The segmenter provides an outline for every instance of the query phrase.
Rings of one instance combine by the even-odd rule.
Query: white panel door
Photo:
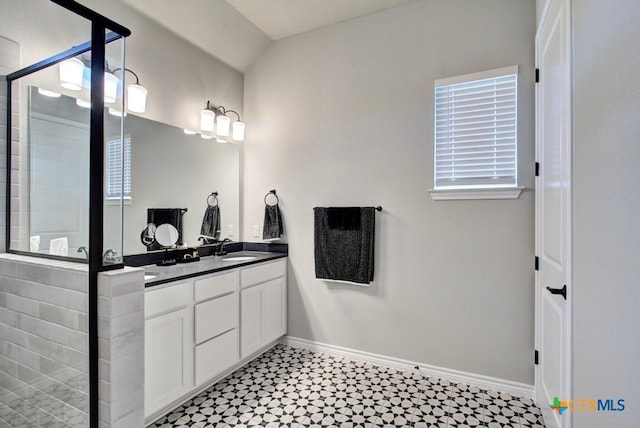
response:
[[[145,416],[148,416],[175,400],[189,391],[192,387],[193,343],[191,335],[190,320],[191,312],[189,307],[145,320]]]
[[[241,358],[245,358],[260,348],[263,343],[262,339],[263,335],[262,330],[263,325],[262,286],[255,286],[241,290],[240,316]]]
[[[536,251],[539,258],[539,268],[536,278],[536,348],[540,353],[538,366],[536,370],[536,399],[543,412],[548,427],[571,427],[571,411],[551,408],[550,403],[571,400],[571,259],[572,255],[571,238],[571,84],[570,4],[568,0],[552,0],[539,30],[536,41],[537,64],[540,71],[540,78],[537,90],[536,156],[540,166],[536,189]],[[564,289],[566,296],[559,294]]]
[[[284,335],[286,332],[285,289],[285,279],[281,277],[270,281],[262,285],[263,289],[264,317],[264,343],[267,344],[274,341]]]

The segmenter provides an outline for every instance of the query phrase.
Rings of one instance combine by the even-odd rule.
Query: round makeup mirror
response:
[[[172,225],[168,223],[164,223],[157,227],[155,234],[155,241],[160,245],[164,247],[170,247],[176,244],[178,240],[179,236],[178,230]]]
[[[155,239],[156,229],[157,229],[155,224],[151,223],[149,223],[142,231],[140,237],[141,241],[144,246],[148,247],[153,244],[153,243]]]

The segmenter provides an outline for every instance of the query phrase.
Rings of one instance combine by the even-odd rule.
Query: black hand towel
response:
[[[318,279],[338,280],[366,284],[373,282],[374,268],[375,214],[375,207],[355,207],[333,208],[315,207],[314,212],[314,234],[315,274]]]
[[[327,210],[327,216],[328,226],[330,229],[353,230],[360,230],[361,226],[361,207],[329,207]]]
[[[265,204],[265,210],[263,228],[263,239],[278,239],[282,236],[283,232],[283,225],[281,215],[278,204],[273,205],[269,205]]]
[[[210,237],[217,239],[219,238],[220,230],[220,212],[218,204],[214,206],[208,205],[205,211],[202,223],[200,234],[205,236]]]
[[[182,245],[183,215],[186,209],[176,208],[147,208],[147,223],[152,223],[158,226],[167,223],[172,224],[178,231],[178,238],[177,245]],[[148,251],[156,250],[164,248],[156,242],[147,247]]]

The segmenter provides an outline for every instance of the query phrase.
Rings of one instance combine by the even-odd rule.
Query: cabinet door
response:
[[[233,293],[228,295],[220,297],[201,303],[195,305],[195,336],[196,344],[199,344],[231,329],[237,327],[238,323],[238,293]]]
[[[238,362],[238,329],[233,329],[202,344],[195,347],[195,381],[196,385],[200,385],[223,372],[226,369]]]
[[[267,282],[262,285],[263,317],[264,326],[263,329],[263,344],[268,344],[283,336],[286,332],[286,296],[285,279],[281,277]]]
[[[186,308],[146,320],[145,325],[145,415],[149,415],[167,405],[189,391],[192,385],[193,347],[191,338],[190,309]]]
[[[255,286],[241,291],[241,326],[240,330],[241,338],[241,357],[244,358],[256,351],[262,346],[262,320],[263,316],[262,307],[262,286]]]

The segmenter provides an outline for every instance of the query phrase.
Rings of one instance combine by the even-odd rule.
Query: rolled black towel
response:
[[[203,218],[200,234],[205,236],[214,238],[218,239],[220,232],[220,210],[218,205],[213,206],[209,205],[206,209]]]
[[[282,236],[283,232],[283,225],[281,215],[278,204],[273,205],[265,205],[265,209],[263,229],[263,239],[278,239]]]

